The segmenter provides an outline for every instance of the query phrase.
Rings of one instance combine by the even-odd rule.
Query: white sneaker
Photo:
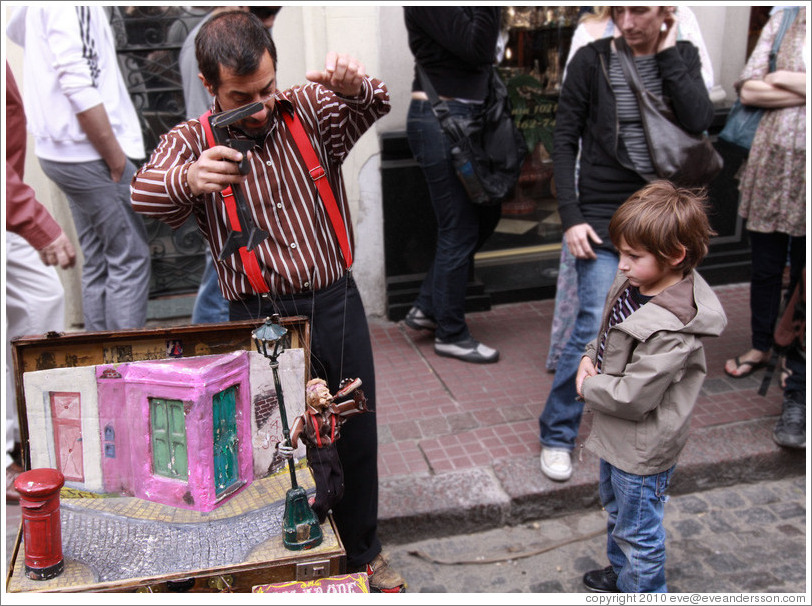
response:
[[[496,363],[499,359],[499,351],[482,344],[471,337],[466,340],[453,343],[448,343],[436,338],[434,347],[435,353],[441,356],[456,358],[466,362],[475,363]]]
[[[571,478],[572,473],[571,454],[569,450],[558,448],[550,448],[542,447],[540,458],[541,470],[546,476],[553,480],[560,481],[565,481]]]

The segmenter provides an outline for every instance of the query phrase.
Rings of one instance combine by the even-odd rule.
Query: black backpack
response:
[[[517,183],[528,150],[524,138],[517,128],[511,116],[511,105],[506,87],[494,67],[491,72],[488,95],[479,113],[469,119],[449,115],[446,103],[440,100],[423,69],[418,64],[417,68],[423,89],[427,94],[443,130],[452,143],[451,150],[452,159],[458,175],[472,202],[483,205],[497,205],[511,196]]]

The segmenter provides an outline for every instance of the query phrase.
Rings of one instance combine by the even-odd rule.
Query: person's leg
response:
[[[335,393],[342,378],[356,377],[362,380],[362,387],[369,409],[375,411],[376,404],[375,371],[368,323],[359,291],[352,279],[345,279],[317,293],[277,298],[271,301],[256,299],[244,302],[232,302],[230,306],[231,321],[267,316],[278,312],[281,316],[306,315],[311,321],[311,349],[310,356],[311,376],[326,379],[331,393]],[[381,544],[377,534],[378,488],[377,459],[377,426],[374,412],[350,417],[343,426],[336,445],[344,473],[345,498],[333,508],[334,518],[347,553],[347,567],[351,570],[359,570],[381,553]]]
[[[50,331],[63,332],[65,327],[64,291],[56,269],[43,264],[37,251],[19,235],[6,231],[6,272],[6,316],[5,323],[6,371],[6,440],[5,461],[7,472],[7,488],[10,468],[18,475],[23,469],[17,467],[11,455],[15,444],[20,441],[16,394],[11,343],[12,338],[27,335],[43,335]]]
[[[789,252],[790,239],[788,235],[777,232],[767,233],[748,231],[752,251],[750,294],[751,328],[751,349],[737,357],[726,361],[725,370],[728,375],[735,377],[747,376],[767,363],[773,341],[773,334],[781,303],[782,282]]]
[[[145,226],[141,217],[134,212],[130,200],[130,182],[136,169],[129,160],[119,183],[111,181],[105,162],[100,161],[71,164],[40,160],[41,165],[47,176],[53,180],[68,197],[79,237],[84,259],[83,280],[83,304],[89,307],[84,310],[87,330],[113,330],[142,327],[146,321],[151,266],[151,262]]]
[[[438,145],[439,141],[436,130],[432,121],[436,122],[436,118],[431,111],[429,105],[417,100],[411,100],[407,116],[407,135],[408,143],[414,157],[423,170],[423,163],[432,150],[432,146]],[[436,253],[421,284],[414,306],[434,322],[433,290]]]
[[[613,535],[617,520],[618,514],[618,502],[614,492],[613,479],[613,475],[614,467],[607,463],[605,460],[601,459],[599,465],[599,494],[602,506],[607,514],[607,557],[611,566],[615,572],[619,571],[626,562],[624,554],[614,539]]]
[[[370,562],[382,549],[377,534],[378,496],[377,456],[376,393],[374,361],[368,324],[360,294],[354,282],[350,279],[346,291],[332,290],[321,301],[318,297],[314,304],[322,307],[314,309],[313,354],[325,362],[325,374],[331,393],[335,393],[341,380],[350,377],[360,378],[370,412],[351,417],[341,428],[341,436],[336,445],[344,474],[344,497],[332,510],[347,552],[347,565],[356,569]]]
[[[612,473],[612,485],[617,504],[617,513],[612,534],[615,543],[624,556],[625,562],[618,572],[617,587],[619,591],[632,593],[653,592],[663,593],[667,591],[665,572],[666,551],[665,546],[666,534],[663,522],[665,502],[668,498],[667,491],[674,468],[657,474],[643,476],[627,473],[613,466]]]
[[[82,255],[82,308],[85,331],[106,331],[105,303],[107,271],[106,260],[103,253],[103,246],[93,227],[92,212],[84,207],[81,189],[85,183],[81,175],[74,176],[74,170],[81,170],[79,165],[61,163],[40,159],[39,162],[46,176],[58,186],[66,196],[68,202]]]
[[[792,448],[805,448],[806,412],[806,361],[797,348],[793,348],[786,354],[785,363],[789,373],[786,379],[783,396],[782,411],[773,431],[773,440],[781,446]]]
[[[613,537],[618,511],[618,503],[614,493],[612,473],[614,468],[602,458],[599,463],[599,494],[602,506],[607,515],[607,555],[610,565],[602,569],[590,571],[584,574],[583,583],[589,590],[601,592],[617,592],[617,573],[626,563],[625,557]]]
[[[789,247],[790,281],[787,292],[789,297],[793,291],[795,286],[799,280],[806,263],[806,236],[790,237]]]
[[[205,266],[193,308],[192,319],[192,324],[228,322],[228,302],[221,293],[217,274],[210,251],[207,246],[205,258]]]
[[[618,257],[607,249],[596,249],[597,260],[576,260],[579,309],[571,335],[559,358],[551,390],[540,418],[540,441],[543,447],[573,451],[584,404],[576,400],[575,377],[586,344],[597,336],[600,326],[605,300],[617,271]]]
[[[438,227],[437,243],[434,261],[415,305],[437,322],[435,337],[446,342],[458,342],[471,338],[464,318],[466,290],[472,254],[484,240],[485,234],[480,234],[480,209],[469,200],[450,161],[449,144],[428,102],[413,101],[410,107],[407,129],[411,149],[421,168],[425,177]],[[450,102],[449,109],[455,115],[466,115],[472,110],[464,104]]]
[[[778,233],[764,234],[750,231],[752,254],[751,313],[752,347],[765,353],[772,347],[773,334],[781,303],[782,282],[789,251],[789,238],[786,234]]]

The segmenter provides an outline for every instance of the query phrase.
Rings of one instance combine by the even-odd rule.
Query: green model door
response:
[[[188,469],[187,442],[183,402],[179,400],[171,400],[159,398],[150,398],[151,437],[153,458],[153,466],[155,474],[184,481],[188,480]]]
[[[215,488],[217,497],[238,481],[238,462],[236,412],[236,385],[214,395],[213,400],[213,432]]]

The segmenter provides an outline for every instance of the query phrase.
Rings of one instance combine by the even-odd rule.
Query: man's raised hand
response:
[[[340,54],[333,51],[327,53],[325,61],[325,69],[321,71],[310,70],[306,74],[306,79],[321,84],[336,93],[346,97],[356,97],[362,92],[362,80],[366,75],[365,67],[360,61],[347,54]]]

